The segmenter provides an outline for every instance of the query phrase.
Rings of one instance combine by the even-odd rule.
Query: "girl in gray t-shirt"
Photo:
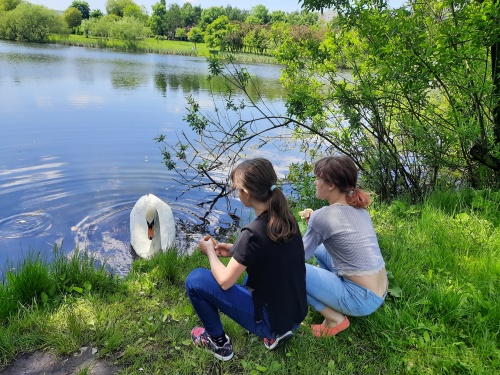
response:
[[[303,238],[306,260],[315,256],[319,266],[306,264],[306,286],[308,303],[325,317],[323,323],[310,326],[315,336],[332,336],[347,328],[350,324],[346,315],[355,316],[365,316],[370,314],[381,306],[385,298],[388,286],[387,274],[371,219],[365,208],[369,203],[369,195],[357,187],[357,169],[353,161],[348,156],[330,156],[319,160],[314,167],[316,194],[317,198],[327,200],[330,205],[314,211],[308,219],[308,229]]]

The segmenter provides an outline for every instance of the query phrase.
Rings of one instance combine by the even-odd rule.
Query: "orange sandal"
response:
[[[338,325],[337,326],[328,328],[323,324],[311,325],[312,333],[314,336],[319,337],[326,336],[330,337],[336,335],[340,332],[348,328],[350,324],[350,323],[347,317],[345,317],[345,319]]]

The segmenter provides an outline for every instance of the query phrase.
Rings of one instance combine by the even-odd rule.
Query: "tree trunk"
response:
[[[500,53],[500,46],[499,42],[495,42],[491,48],[491,60],[492,78],[494,86],[493,96],[494,102],[493,114],[494,124],[494,139],[496,144],[500,144],[500,69],[499,65]]]
[[[499,65],[500,61],[500,42],[495,42],[491,47],[491,58],[492,80],[494,86],[492,95],[493,97],[494,106],[492,110],[493,114],[493,131],[495,144],[500,144],[500,69]],[[492,155],[491,154],[486,143],[487,139],[482,139],[480,142],[475,144],[470,150],[470,154],[473,159],[490,168],[497,172],[500,171],[500,159]]]

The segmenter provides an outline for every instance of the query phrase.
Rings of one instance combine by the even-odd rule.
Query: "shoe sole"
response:
[[[213,351],[209,350],[211,349],[205,349],[210,352],[214,355],[214,357],[222,361],[227,361],[233,358],[234,353],[232,353],[228,356],[225,357],[218,354]]]
[[[287,333],[275,340],[275,341],[272,345],[268,346],[265,345],[267,349],[271,351],[276,349],[280,347],[286,342],[292,338],[293,334],[291,331],[288,331]]]

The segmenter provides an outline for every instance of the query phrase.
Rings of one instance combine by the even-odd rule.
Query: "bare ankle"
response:
[[[328,328],[336,327],[337,326],[343,322],[344,318],[343,316],[342,319],[338,320],[336,319],[328,320],[330,319],[325,319],[323,323],[324,326]]]

